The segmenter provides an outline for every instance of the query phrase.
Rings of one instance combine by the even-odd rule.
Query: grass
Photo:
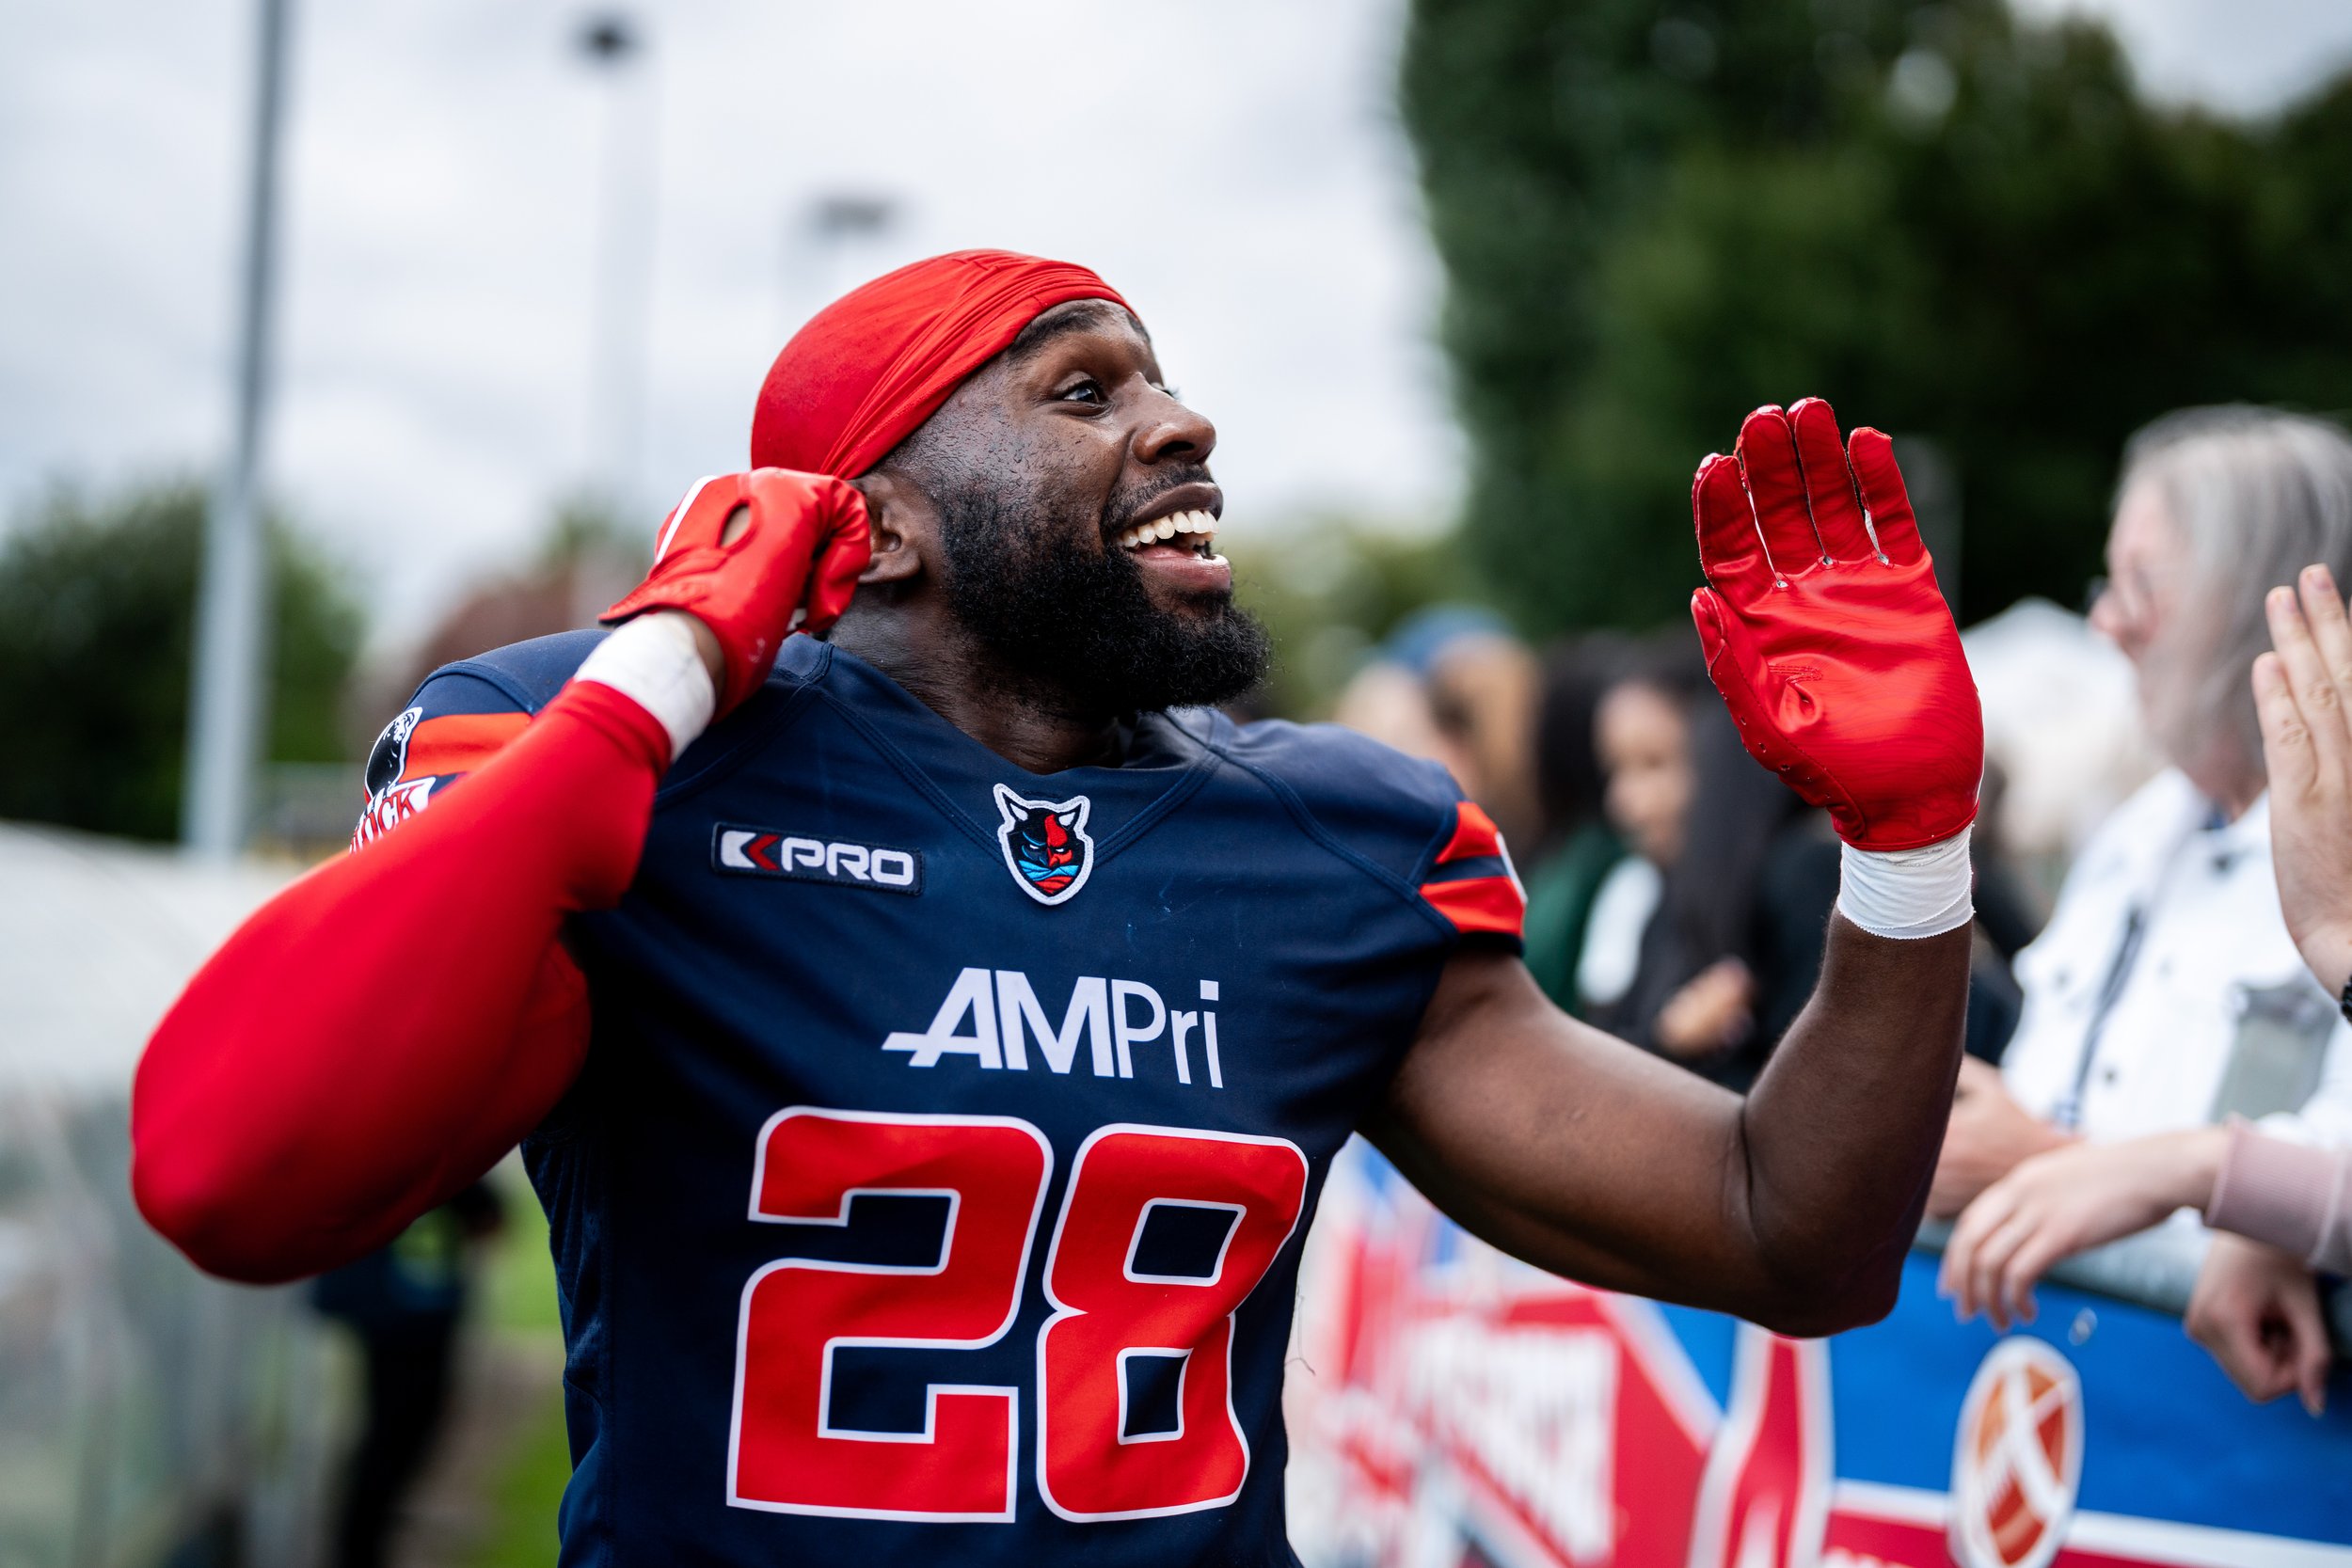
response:
[[[518,1424],[517,1435],[486,1484],[491,1521],[468,1568],[545,1568],[556,1559],[556,1513],[571,1469],[560,1386],[551,1383],[527,1419]],[[561,1327],[547,1222],[516,1163],[509,1162],[494,1177],[506,1202],[506,1223],[484,1280],[478,1325],[487,1335],[560,1340]]]
[[[560,1397],[551,1391],[543,1407],[527,1425],[491,1486],[492,1523],[471,1560],[471,1568],[545,1568],[556,1559],[556,1513],[571,1467]]]
[[[489,1178],[503,1201],[505,1223],[487,1265],[477,1326],[491,1333],[541,1333],[560,1337],[561,1324],[546,1217],[520,1169],[519,1161],[510,1157]]]

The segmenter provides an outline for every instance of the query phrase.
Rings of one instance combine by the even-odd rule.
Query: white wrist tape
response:
[[[1924,848],[1890,851],[1867,851],[1842,845],[1842,876],[1836,909],[1853,925],[1877,936],[1899,939],[1919,939],[1938,935],[1966,924],[1973,916],[1969,829]]]
[[[573,679],[603,684],[630,698],[659,721],[669,734],[673,762],[708,725],[715,711],[716,692],[698,651],[690,619],[682,613],[657,611],[629,620],[605,639],[578,668]]]

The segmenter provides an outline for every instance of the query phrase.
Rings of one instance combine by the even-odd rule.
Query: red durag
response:
[[[1039,314],[1074,299],[1100,299],[1125,307],[1125,301],[1092,271],[1073,264],[996,250],[967,250],[919,261],[865,284],[819,311],[778,354],[760,390],[751,436],[751,466],[785,467],[852,479],[866,472],[922,424],[965,378],[1000,352]]]

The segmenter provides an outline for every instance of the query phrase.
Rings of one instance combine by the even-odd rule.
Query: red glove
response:
[[[1739,725],[1748,751],[1809,802],[1828,808],[1840,838],[1857,848],[1879,851],[1916,848],[1953,836],[1974,820],[1984,750],[1978,694],[1884,434],[1859,428],[1842,451],[1834,412],[1824,401],[1807,398],[1788,410],[1761,407],[1744,420],[1735,458],[1710,454],[1693,479],[1693,504],[1702,566],[1711,587],[1694,592],[1692,609],[1712,678]]]
[[[871,550],[863,495],[841,479],[776,468],[705,478],[664,521],[647,579],[600,617],[614,626],[648,610],[664,608],[688,611],[707,626],[722,646],[725,674],[715,710],[724,716],[763,683],[784,637],[794,629],[821,633],[846,610]],[[745,526],[732,538],[725,531],[739,509],[745,510]]]

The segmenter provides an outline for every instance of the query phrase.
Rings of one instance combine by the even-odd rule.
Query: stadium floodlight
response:
[[[823,238],[842,241],[878,236],[891,227],[897,216],[896,201],[886,196],[852,192],[823,195],[811,202],[806,214],[805,223],[811,233]]]
[[[601,12],[590,15],[582,24],[577,40],[582,52],[598,65],[612,66],[621,63],[639,50],[641,42],[634,21],[625,12]]]
[[[193,661],[187,764],[183,800],[183,841],[192,852],[223,860],[241,850],[249,832],[253,777],[263,718],[269,592],[268,546],[259,493],[274,310],[280,133],[291,0],[259,0],[253,130],[243,270],[241,275],[231,451],[209,506]]]

